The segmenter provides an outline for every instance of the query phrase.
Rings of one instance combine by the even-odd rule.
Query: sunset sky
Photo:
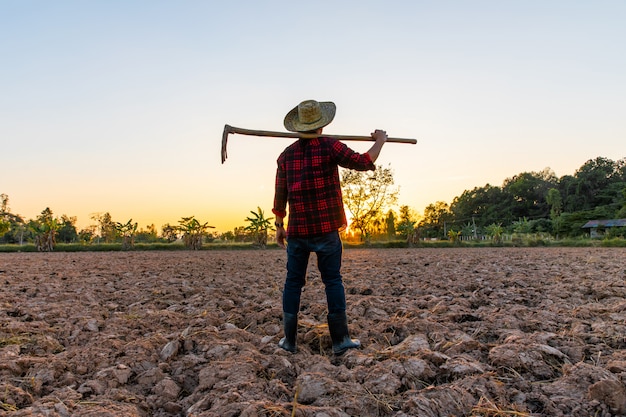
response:
[[[392,136],[418,139],[418,145],[386,144],[376,164],[391,167],[400,190],[399,205],[408,205],[420,214],[428,203],[447,201],[476,186],[497,185],[518,173],[552,168],[558,177],[573,173],[588,160],[601,156],[616,160],[626,157],[626,2],[621,0],[429,1],[298,1],[0,0],[0,193],[8,194],[10,211],[31,220],[48,206],[55,215],[77,216],[79,229],[93,223],[94,214],[109,212],[114,221],[160,226],[192,215],[224,232],[247,223],[243,220],[258,206],[271,216],[276,157],[292,140],[234,135],[229,138],[227,162],[220,164],[220,145],[224,124],[254,129],[283,130],[283,116],[303,99],[336,102],[337,116],[325,133],[368,135],[377,127]],[[371,144],[350,142],[355,151],[365,152]]]

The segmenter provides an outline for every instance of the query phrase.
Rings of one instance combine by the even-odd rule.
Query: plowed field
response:
[[[322,284],[312,255],[300,316],[297,354],[289,354],[276,346],[282,332],[281,292],[287,258],[283,250],[71,253],[0,253],[0,416],[8,416],[278,416],[342,417],[349,416],[609,416],[626,414],[626,250],[622,248],[530,248],[416,249],[346,249],[342,272],[346,288],[351,336],[361,340],[363,348],[333,357],[326,321],[326,303]]]

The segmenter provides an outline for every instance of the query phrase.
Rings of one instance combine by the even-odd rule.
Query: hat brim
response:
[[[316,130],[325,126],[332,122],[335,116],[336,110],[336,105],[332,102],[319,102],[321,110],[322,116],[320,119],[313,123],[308,124],[306,123],[301,123],[298,118],[298,105],[285,116],[284,123],[285,128],[289,131],[296,132],[307,132]]]

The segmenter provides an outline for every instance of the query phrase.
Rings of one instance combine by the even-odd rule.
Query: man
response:
[[[279,343],[280,348],[296,353],[298,315],[302,288],[306,282],[306,273],[310,252],[316,252],[318,266],[325,288],[328,310],[327,318],[334,354],[341,355],[349,349],[360,347],[360,341],[350,339],[347,322],[345,292],[340,271],[342,255],[342,245],[338,230],[345,228],[347,223],[342,200],[338,166],[363,171],[376,169],[374,164],[387,138],[386,131],[377,130],[371,134],[375,142],[365,154],[357,153],[338,140],[324,137],[309,139],[300,139],[285,149],[278,158],[273,212],[275,216],[276,235],[277,243],[287,250],[287,273],[283,291],[283,316],[284,336]],[[309,100],[302,102],[285,116],[284,123],[286,130],[322,134],[322,129],[334,119],[336,108],[334,103]],[[287,203],[289,207],[288,225],[285,231],[284,220],[287,214]]]

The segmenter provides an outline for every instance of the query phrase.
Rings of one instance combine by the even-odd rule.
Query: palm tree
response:
[[[265,248],[267,244],[268,230],[273,230],[270,220],[274,217],[266,218],[265,219],[263,210],[259,207],[257,207],[258,212],[250,211],[250,213],[255,217],[247,217],[245,220],[251,224],[245,227],[245,230],[250,232],[253,236],[256,244],[262,248]]]

